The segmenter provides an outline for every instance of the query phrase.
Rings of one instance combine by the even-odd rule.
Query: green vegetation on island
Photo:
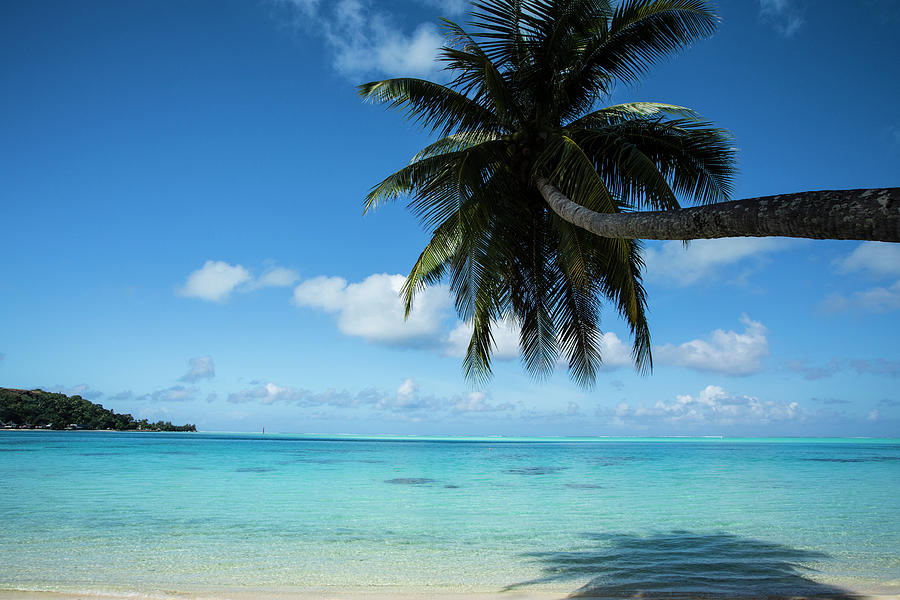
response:
[[[37,428],[61,430],[65,429],[139,431],[196,431],[196,426],[192,424],[177,426],[167,421],[149,422],[145,419],[136,420],[129,414],[119,414],[98,404],[93,403],[77,395],[71,396],[39,390],[28,390],[0,388],[0,428]]]

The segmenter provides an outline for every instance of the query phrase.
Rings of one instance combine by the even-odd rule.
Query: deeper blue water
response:
[[[900,593],[900,440],[535,440],[382,438],[321,438],[287,435],[0,431],[0,589],[137,591],[241,588],[284,590],[364,588],[445,591],[539,590],[613,597],[675,593],[834,596],[849,588]]]

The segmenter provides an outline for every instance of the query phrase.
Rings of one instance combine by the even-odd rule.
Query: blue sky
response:
[[[0,386],[73,392],[133,416],[195,423],[203,430],[447,434],[622,435],[900,435],[900,326],[900,246],[874,243],[760,239],[649,243],[645,259],[656,370],[650,376],[638,376],[628,364],[628,332],[612,310],[604,314],[605,367],[592,391],[580,389],[560,370],[547,382],[534,382],[521,370],[511,335],[500,336],[493,382],[476,390],[461,375],[460,343],[466,327],[455,320],[445,288],[435,288],[423,296],[411,321],[402,323],[396,291],[427,237],[400,203],[363,217],[362,200],[369,187],[404,164],[429,139],[399,116],[358,100],[355,84],[391,76],[434,76],[439,16],[466,21],[462,0],[252,0],[0,2],[0,206],[4,231],[0,263]],[[741,154],[736,198],[804,190],[900,185],[900,117],[897,112],[900,6],[888,0],[858,1],[744,0],[720,3],[721,25],[715,36],[655,69],[641,86],[619,88],[611,101],[652,100],[687,105],[734,134]]]

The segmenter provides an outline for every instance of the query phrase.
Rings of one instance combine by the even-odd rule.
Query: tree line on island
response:
[[[146,419],[135,420],[131,414],[121,414],[85,399],[78,395],[68,396],[64,394],[47,392],[39,389],[31,390],[0,388],[0,427],[11,429],[33,428],[63,430],[68,429],[91,430],[144,431],[196,432],[196,426],[192,424],[174,425],[168,421],[150,422]]]

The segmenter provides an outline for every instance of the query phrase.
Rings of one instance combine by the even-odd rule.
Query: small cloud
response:
[[[0,361],[3,361],[5,359],[6,355],[4,353],[0,352]]]
[[[206,401],[207,403],[211,403],[215,401],[218,397],[218,395],[216,392],[212,392],[207,396]]]
[[[747,315],[743,315],[740,320],[745,327],[743,334],[732,331],[714,330],[706,340],[695,339],[676,346],[669,344],[655,348],[654,352],[659,363],[690,368],[700,371],[742,376],[757,372],[762,369],[762,359],[769,354],[767,330],[761,323],[752,320]]]
[[[248,286],[248,291],[261,288],[270,287],[290,287],[300,279],[299,275],[296,270],[275,266],[268,269]]]
[[[820,306],[821,310],[832,313],[850,310],[877,313],[885,313],[900,310],[900,279],[888,287],[875,287],[854,293],[848,297],[840,294],[831,294]]]
[[[104,396],[103,392],[91,388],[88,384],[83,383],[71,387],[63,386],[58,384],[45,389],[55,393],[60,393],[69,396],[73,396],[77,395],[89,400],[95,400]]]
[[[616,379],[609,382],[611,387],[619,391],[623,390],[625,387],[625,383],[620,380]]]
[[[162,389],[142,396],[137,400],[148,401],[155,403],[170,402],[185,402],[195,400],[200,390],[194,386],[175,385],[168,388]]]
[[[213,302],[224,302],[238,286],[252,280],[251,274],[242,265],[231,265],[222,261],[207,260],[202,268],[191,273],[182,287],[175,292],[180,296],[197,298]]]
[[[900,245],[881,242],[862,242],[848,256],[833,261],[837,272],[845,274],[857,272],[865,273],[873,277],[891,278],[900,277]],[[891,283],[869,288],[846,296],[839,294],[833,294],[824,301],[820,308],[826,312],[838,312],[848,310],[882,313],[900,310],[900,278]]]
[[[844,399],[832,398],[822,398],[812,397],[811,401],[822,404],[829,405],[837,405],[852,404],[853,402],[849,400]]]
[[[867,420],[871,421],[875,421],[879,420],[880,416],[880,411],[877,409],[872,409],[868,414],[866,418]]]
[[[188,359],[190,367],[188,372],[180,378],[180,381],[194,383],[201,379],[209,379],[215,377],[215,368],[211,356],[203,356]]]
[[[797,0],[759,0],[760,8],[760,18],[765,22],[770,24],[780,34],[786,38],[791,38],[804,23],[803,12],[798,4]]]
[[[340,391],[332,389],[317,393],[306,389],[282,386],[270,382],[229,394],[227,398],[228,402],[237,404],[248,403],[256,403],[264,405],[281,404],[291,404],[304,407],[321,407],[325,406],[341,408],[353,408],[364,405],[372,405],[380,400],[381,395],[372,389],[366,389],[354,394],[347,391]]]
[[[132,399],[135,396],[131,390],[124,390],[114,395],[109,397],[110,400],[115,401],[124,401]]]
[[[286,5],[294,7],[303,17],[304,28],[322,37],[332,53],[334,69],[341,74],[354,80],[370,75],[409,76],[432,76],[440,69],[435,60],[439,49],[444,44],[444,38],[433,23],[420,23],[410,30],[401,26],[392,15],[382,10],[373,9],[370,5],[359,0],[339,0],[335,2],[321,3],[311,0],[287,0]],[[462,0],[454,1],[439,2],[443,8],[455,10]]]
[[[613,332],[606,332],[601,335],[601,354],[603,362],[603,367],[607,370],[625,366],[630,366],[632,363],[631,349]]]
[[[479,391],[475,391],[456,398],[453,404],[452,410],[457,413],[477,413],[500,412],[509,411],[515,408],[515,404],[509,403],[493,404],[489,402],[489,395],[485,392]]]
[[[176,290],[176,294],[180,296],[197,298],[208,301],[221,303],[227,301],[233,292],[245,293],[262,288],[271,287],[290,287],[300,278],[295,270],[271,265],[259,278],[254,278],[250,271],[241,265],[232,265],[223,261],[215,261],[209,260],[204,263],[203,267],[189,274],[184,285]]]
[[[511,360],[519,357],[519,328],[515,323],[495,322],[492,327],[494,346],[493,358],[499,360]],[[445,342],[444,353],[448,356],[459,358],[465,356],[473,331],[473,327],[470,323],[459,322],[449,334]]]
[[[406,414],[427,410],[433,412],[441,407],[443,403],[440,399],[430,396],[424,397],[419,394],[419,386],[412,378],[407,378],[398,387],[394,396],[386,395],[381,396],[374,405],[375,410]]]
[[[813,367],[807,366],[805,361],[799,360],[789,361],[788,368],[795,372],[801,373],[806,380],[816,380],[832,376],[841,370],[841,364],[835,359],[833,359],[821,367]]]
[[[882,398],[884,399],[879,400],[879,404],[884,406],[895,407],[900,406],[900,400],[894,399]]]
[[[419,347],[437,345],[441,325],[450,311],[451,303],[446,286],[431,286],[417,295],[414,309],[408,319],[404,319],[404,306],[400,296],[400,291],[405,281],[403,275],[374,274],[357,283],[349,283],[341,277],[316,277],[302,282],[294,290],[293,301],[296,306],[313,308],[335,314],[338,328],[343,334],[362,338],[368,341],[390,345]]]
[[[866,272],[875,276],[881,276],[900,277],[900,245],[894,243],[866,241],[859,244],[848,256],[834,261],[834,265],[839,273]]]
[[[853,360],[849,361],[851,367],[859,374],[864,374],[887,375],[892,377],[896,377],[900,376],[900,360],[886,360],[881,358],[872,360]]]
[[[471,6],[470,0],[419,0],[421,4],[434,7],[440,10],[443,16],[450,15],[459,15],[465,13]]]
[[[888,360],[880,359],[858,359],[842,360],[832,359],[821,367],[806,365],[805,361],[792,361],[788,363],[788,368],[793,371],[802,373],[807,380],[815,380],[831,376],[845,369],[851,369],[859,375],[867,374],[872,375],[886,375],[892,377],[900,377],[900,360]]]
[[[307,390],[281,387],[270,382],[263,385],[229,394],[228,401],[232,403],[243,403],[254,402],[265,405],[273,404],[277,402],[292,403],[302,403],[309,393]]]
[[[230,403],[241,404],[250,403],[263,405],[288,404],[312,410],[314,414],[321,414],[322,409],[338,409],[333,418],[367,418],[377,416],[415,422],[426,420],[437,422],[447,419],[462,419],[475,414],[479,419],[490,418],[512,418],[517,406],[510,402],[498,403],[492,402],[489,393],[480,391],[451,396],[438,396],[422,394],[418,383],[413,378],[407,378],[399,384],[395,392],[391,393],[369,388],[354,392],[330,389],[323,392],[314,392],[309,390],[276,385],[272,382],[230,394],[227,399]]]
[[[319,5],[319,0],[286,0],[286,3],[293,6],[304,14],[311,16],[315,14]]]
[[[643,256],[646,264],[646,277],[648,281],[671,284],[682,287],[717,279],[725,271],[732,272],[738,264],[749,271],[768,259],[768,254],[786,250],[793,245],[794,241],[777,238],[725,238],[712,240],[694,240],[686,247],[681,241],[668,241],[646,248]],[[745,271],[737,280],[744,281],[748,275]]]
[[[397,390],[397,396],[398,400],[407,401],[415,398],[417,395],[419,387],[417,383],[412,379],[408,378],[401,383]]]
[[[732,395],[719,386],[709,385],[695,395],[685,394],[676,396],[675,400],[667,401],[661,400],[649,407],[642,404],[635,406],[622,401],[614,409],[599,409],[598,414],[609,417],[619,426],[649,425],[663,423],[688,423],[706,425],[763,424],[779,421],[801,420],[806,416],[798,402],[781,403],[762,400],[754,396],[742,395]]]

